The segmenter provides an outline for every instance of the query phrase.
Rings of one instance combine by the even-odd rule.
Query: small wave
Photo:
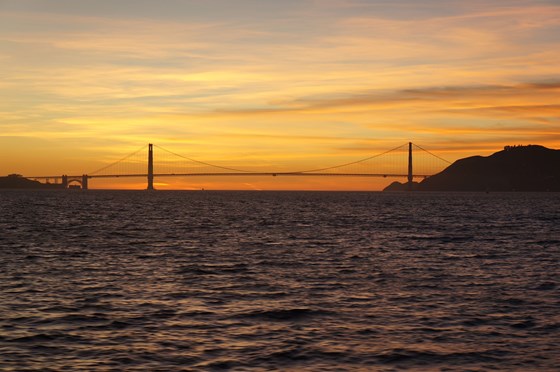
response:
[[[70,351],[66,348],[65,348],[57,346],[50,346],[42,344],[36,344],[38,345],[34,345],[30,346],[30,350],[36,355],[38,354],[43,355],[48,355],[50,358],[54,355],[66,354]]]
[[[552,323],[554,324],[550,324],[544,325],[538,328],[539,331],[544,332],[549,332],[556,331],[560,330],[560,323]]]
[[[560,244],[560,240],[552,239],[548,240],[540,240],[535,242],[535,244],[542,245],[556,245]]]
[[[544,291],[552,290],[556,288],[557,286],[557,284],[553,282],[543,282],[538,286],[534,288],[535,290]]]
[[[384,354],[378,355],[377,358],[381,363],[386,364],[411,363],[432,364],[443,364],[441,363],[457,364],[489,362],[498,362],[501,355],[506,352],[490,350],[492,351],[474,352],[454,352],[448,353],[401,349],[395,349]]]
[[[282,291],[271,291],[273,292],[261,293],[259,295],[260,297],[270,299],[280,298],[287,297],[291,294],[290,293]]]
[[[180,313],[178,315],[179,318],[183,319],[190,319],[196,317],[209,317],[214,316],[217,314],[215,312],[199,309],[201,310],[194,310],[186,312]]]
[[[266,260],[257,261],[254,265],[261,267],[272,267],[276,268],[278,267],[282,268],[284,267],[291,268],[295,268],[304,266],[304,264],[300,262],[293,260],[286,259],[280,260],[272,260],[264,259]]]
[[[431,333],[435,334],[445,332],[449,330],[444,328],[425,327],[421,327],[416,330],[423,333]]]
[[[112,321],[108,326],[107,324],[106,328],[115,330],[124,329],[129,327],[132,325],[129,323],[124,321],[120,321],[114,320],[116,321]]]
[[[343,363],[351,359],[352,353],[345,351],[333,350],[329,350],[328,345],[325,349],[321,346],[317,347],[301,344],[287,345],[281,348],[265,354],[257,356],[251,360],[251,365],[263,365],[268,367],[268,370],[311,370],[306,368],[293,368],[300,367],[305,364],[317,366],[313,370],[324,370],[316,365],[321,364],[325,365]],[[338,368],[334,370],[346,370]]]
[[[526,329],[535,327],[536,325],[535,321],[532,319],[529,319],[510,325],[512,328],[519,329]]]
[[[491,320],[490,319],[478,318],[471,318],[473,319],[469,319],[462,322],[463,325],[467,326],[471,326],[473,327],[485,325],[491,322]]]
[[[217,271],[209,269],[203,266],[193,265],[188,265],[190,266],[185,266],[178,269],[178,273],[184,275],[217,275],[218,273]]]
[[[149,315],[149,318],[162,319],[167,319],[175,317],[177,314],[178,313],[174,310],[170,309],[161,309],[163,310],[159,310]]]
[[[77,307],[72,307],[60,305],[54,305],[56,306],[49,307],[42,309],[41,310],[41,311],[49,313],[71,313],[75,312],[79,310]]]
[[[351,296],[346,299],[347,302],[368,303],[372,302],[373,297],[365,297],[355,296]]]
[[[314,310],[307,308],[296,308],[292,309],[268,310],[255,311],[247,314],[242,314],[238,316],[242,318],[256,319],[260,319],[274,321],[297,321],[320,315],[327,315],[329,312],[318,310]]]
[[[61,338],[56,335],[42,334],[36,334],[38,335],[33,335],[20,337],[8,340],[11,342],[26,343],[43,342],[47,342],[52,341],[58,338]]]
[[[199,367],[204,369],[205,370],[230,370],[234,368],[240,367],[241,364],[238,361],[234,360],[216,360],[214,361],[213,361],[197,365],[196,367]]]
[[[39,333],[39,334],[24,336],[11,339],[7,340],[9,342],[34,344],[35,343],[44,343],[54,341],[74,342],[78,342],[82,340],[82,337],[74,335],[59,333],[54,333],[50,334],[44,333]]]
[[[122,321],[114,320],[107,324],[101,325],[91,325],[83,327],[82,328],[82,329],[103,331],[106,330],[119,330],[127,328],[133,325],[132,324],[124,321]]]
[[[56,319],[57,322],[68,323],[95,323],[108,321],[106,317],[84,315],[76,314],[72,314]]]
[[[362,335],[375,335],[380,333],[380,331],[375,329],[368,328],[366,329],[362,329],[357,331],[357,334]]]
[[[505,256],[494,253],[489,253],[485,254],[476,254],[472,256],[473,258],[480,259],[486,259],[490,260],[501,259]]]
[[[519,306],[526,304],[527,304],[527,301],[520,298],[515,298],[511,297],[513,298],[507,298],[500,301],[501,302],[508,305]]]

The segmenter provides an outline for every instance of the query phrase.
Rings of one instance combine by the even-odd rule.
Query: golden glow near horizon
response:
[[[378,153],[412,140],[450,160],[477,154],[487,155],[511,144],[540,144],[553,148],[560,148],[560,4],[556,1],[523,0],[471,1],[282,0],[135,1],[0,0],[0,174],[84,173],[101,167],[150,142],[196,159],[242,167],[253,164],[282,169],[328,166]],[[168,179],[156,180],[157,188],[263,189],[380,189],[387,180],[323,178],[247,179]],[[91,187],[144,188],[145,180],[93,181]]]

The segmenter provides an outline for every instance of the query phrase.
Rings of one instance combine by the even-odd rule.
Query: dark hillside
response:
[[[560,191],[560,150],[555,150],[536,145],[508,147],[488,157],[477,156],[461,159],[457,161],[440,173],[424,180],[415,187],[416,190],[425,191]]]
[[[37,181],[31,180],[16,174],[14,174],[4,177],[0,177],[0,189],[36,189],[55,188],[59,188],[62,186],[58,184],[44,184]]]

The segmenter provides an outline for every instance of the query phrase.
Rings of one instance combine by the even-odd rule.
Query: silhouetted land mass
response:
[[[0,177],[0,189],[47,189],[60,188],[63,187],[59,184],[44,184],[38,181],[31,180],[21,176],[17,174],[12,174],[5,177]]]
[[[560,191],[560,150],[556,150],[537,145],[530,145],[526,146],[507,146],[502,150],[487,157],[475,156],[458,160],[441,172],[418,183],[414,182],[411,189],[421,191],[556,191]],[[404,191],[409,189],[407,183],[394,182],[383,191]]]

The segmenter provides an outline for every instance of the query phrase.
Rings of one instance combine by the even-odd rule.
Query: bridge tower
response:
[[[408,155],[408,173],[407,177],[408,183],[408,190],[411,191],[412,189],[413,183],[413,166],[412,159],[413,161],[412,154],[412,142],[409,142]]]
[[[82,174],[82,190],[87,190],[88,188],[88,177],[89,179],[88,175],[84,174],[83,176]]]
[[[62,188],[67,189],[68,187],[68,176],[66,175],[62,175]]]
[[[147,179],[148,183],[147,190],[154,190],[153,181],[154,177],[153,166],[153,145],[149,143],[148,152],[148,174]]]

